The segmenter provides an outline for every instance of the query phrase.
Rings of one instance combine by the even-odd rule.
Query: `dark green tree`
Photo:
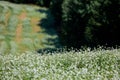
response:
[[[62,21],[61,25],[62,29],[62,42],[66,45],[70,47],[75,47],[79,48],[81,46],[91,46],[91,47],[99,45],[105,45],[109,46],[120,45],[119,41],[120,41],[118,33],[119,35],[120,31],[119,26],[120,17],[119,13],[120,11],[119,4],[120,6],[120,1],[118,0],[83,0],[65,0],[62,5]]]
[[[60,27],[62,19],[62,4],[64,0],[52,0],[51,3],[50,8],[51,12],[53,15],[55,19],[55,24],[58,28],[58,25]]]
[[[119,22],[120,18],[119,14],[120,10],[119,6],[120,4],[119,0],[102,0],[104,1],[100,0],[95,0],[97,1],[91,1],[91,4],[90,4],[92,7],[91,12],[90,10],[91,15],[89,19],[88,24],[86,31],[86,40],[87,38],[88,40],[87,42],[91,41],[92,43],[90,44],[98,45],[111,46],[120,45],[119,41],[120,41],[118,34],[120,33]],[[87,32],[87,31],[89,31],[91,32]],[[91,37],[90,39],[88,38]],[[89,34],[91,35],[88,35]]]

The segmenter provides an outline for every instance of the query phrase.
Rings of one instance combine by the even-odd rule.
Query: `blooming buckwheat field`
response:
[[[91,51],[87,50],[86,51],[82,51],[74,52],[76,51],[64,52],[60,53],[58,52],[51,55],[49,54],[40,55],[40,54],[33,52],[26,52],[22,54],[18,55],[12,54],[7,54],[5,55],[1,53],[0,56],[0,80],[120,80],[120,50],[118,49],[108,50],[104,50],[100,49],[102,50],[95,50]]]

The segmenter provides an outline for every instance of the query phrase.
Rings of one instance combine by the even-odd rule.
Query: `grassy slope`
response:
[[[17,53],[19,52],[30,51],[45,48],[47,48],[52,47],[50,48],[55,48],[54,42],[55,41],[57,37],[56,33],[53,34],[55,35],[51,35],[51,34],[46,32],[45,29],[38,25],[42,19],[44,19],[51,14],[44,13],[48,11],[46,8],[42,8],[37,6],[31,5],[26,5],[9,3],[9,2],[0,1],[0,52],[5,53]],[[46,19],[46,22],[47,23],[48,25],[51,23],[48,23],[47,22],[50,22],[50,21]],[[53,41],[49,41],[47,40],[52,39]],[[45,11],[43,12],[41,12],[37,10]],[[48,30],[50,33],[51,28],[50,30]]]
[[[0,80],[119,80],[120,78],[120,49],[115,49],[113,50],[103,50],[89,51],[73,52],[75,51],[67,52],[63,52],[63,54],[60,53],[52,55],[42,55],[29,52],[26,52],[26,54],[19,55],[19,56],[11,54],[7,55],[0,55]]]

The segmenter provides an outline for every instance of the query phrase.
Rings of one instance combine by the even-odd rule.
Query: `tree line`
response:
[[[55,28],[58,32],[60,37],[61,43],[65,46],[70,47],[79,48],[82,46],[84,46],[95,47],[99,45],[104,46],[113,46],[120,45],[120,41],[119,37],[120,31],[119,23],[120,19],[120,1],[118,0],[6,0],[9,1],[19,3],[29,3],[36,4],[41,6],[48,7],[53,15],[55,20]]]

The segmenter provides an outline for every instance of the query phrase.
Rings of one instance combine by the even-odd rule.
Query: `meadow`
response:
[[[49,17],[51,16],[48,9],[43,7],[41,7],[34,5],[17,4],[9,3],[11,2],[0,1],[0,52],[5,53],[21,53],[27,51],[34,51],[39,49],[50,48],[56,48],[56,45],[59,45],[58,37],[56,33],[53,28],[46,29],[45,26],[47,25],[51,25],[52,23],[52,18]],[[43,20],[47,21],[46,22],[46,24],[43,24]],[[40,25],[42,24],[43,26]],[[51,19],[48,19],[49,18]]]

